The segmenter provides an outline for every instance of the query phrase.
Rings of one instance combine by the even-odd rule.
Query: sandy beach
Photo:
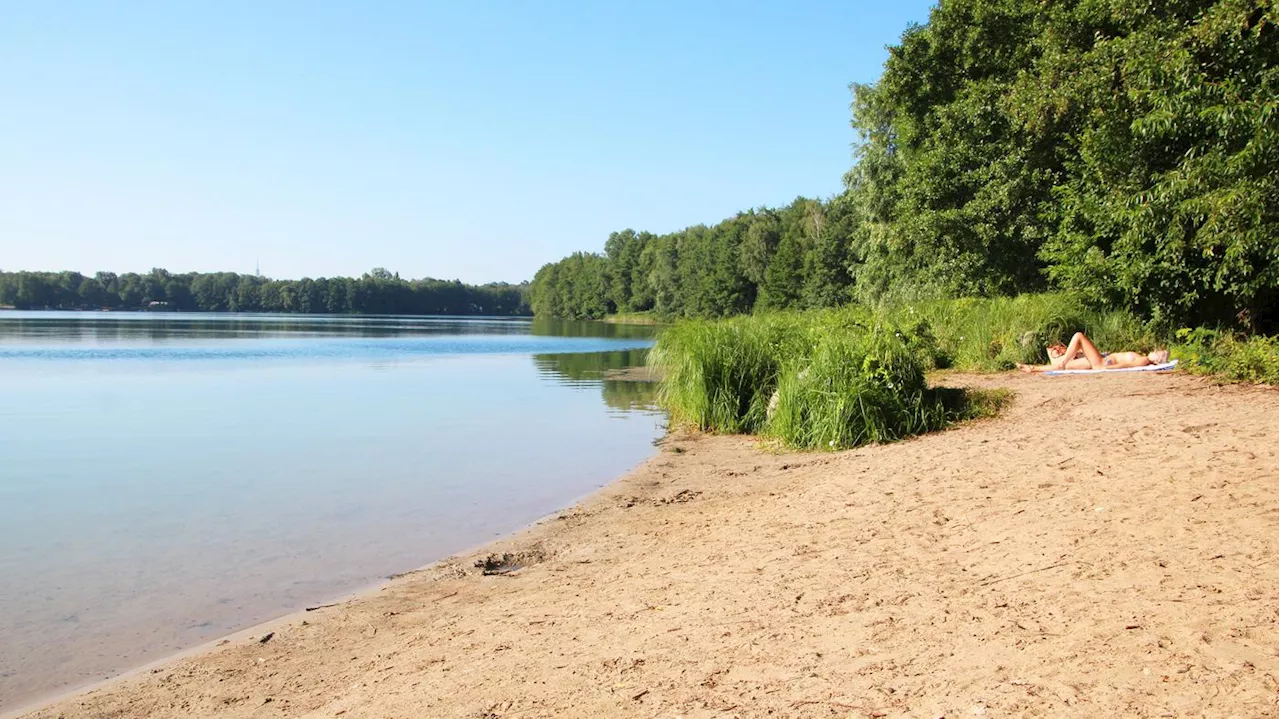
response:
[[[673,434],[650,460],[586,501],[496,544],[404,576],[356,600],[290,616],[260,631],[61,700],[25,717],[557,717],[570,716],[795,717],[1277,716],[1278,409],[1276,389],[1222,386],[1180,375],[1056,377],[944,375],[942,384],[1011,388],[1016,396],[1002,416],[903,442],[831,454],[784,454],[764,450],[751,438]]]

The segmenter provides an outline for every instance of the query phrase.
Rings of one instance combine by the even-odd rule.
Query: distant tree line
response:
[[[345,277],[292,280],[277,280],[228,272],[175,274],[156,268],[145,274],[99,272],[89,277],[76,272],[0,272],[0,305],[24,309],[91,309],[309,313],[508,315],[529,314],[527,284],[513,285],[502,283],[475,285],[435,279],[406,280],[379,267],[358,278]]]
[[[575,318],[597,318],[609,313],[653,311],[666,317],[687,316],[712,317],[748,312],[756,308],[818,307],[839,304],[851,298],[852,279],[848,271],[848,234],[852,217],[848,203],[797,198],[790,206],[777,209],[762,208],[737,215],[711,227],[700,225],[664,235],[626,230],[609,235],[603,254],[578,253],[542,268],[532,282],[530,301],[535,314]]]
[[[1100,306],[1127,309],[1165,326],[1228,325],[1275,333],[1277,314],[1278,55],[1277,8],[1271,0],[1076,1],[1044,3],[1039,0],[942,0],[924,24],[911,27],[892,48],[879,82],[853,86],[852,123],[859,139],[843,193],[827,201],[800,199],[785,208],[750,210],[718,223],[660,236],[628,230],[611,235],[602,253],[578,253],[540,269],[531,287],[531,304],[538,313],[577,318],[646,309],[665,316],[718,316],[771,308],[798,308],[899,298],[1009,295],[1046,290],[1071,291]]]

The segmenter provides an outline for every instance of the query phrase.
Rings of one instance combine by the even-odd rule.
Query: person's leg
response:
[[[1069,360],[1064,363],[1057,361],[1042,365],[1033,365],[1018,363],[1015,365],[1019,370],[1029,373],[1036,373],[1065,370],[1084,370],[1095,369],[1087,358],[1081,357],[1080,358]]]
[[[1089,363],[1091,369],[1103,369],[1106,365],[1105,359],[1096,347],[1083,332],[1077,332],[1071,339],[1061,364],[1065,367],[1078,353],[1082,352]]]

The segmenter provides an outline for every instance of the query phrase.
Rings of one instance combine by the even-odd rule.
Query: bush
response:
[[[872,442],[884,442],[943,427],[957,419],[993,413],[1002,399],[994,396],[979,406],[962,390],[932,390],[926,386],[924,356],[932,352],[932,336],[884,322],[877,325],[864,309],[848,309],[743,317],[719,321],[691,321],[676,324],[662,333],[648,361],[663,374],[657,401],[669,411],[673,423],[721,433],[756,433],[779,439],[789,447],[801,449],[840,449]]]
[[[1280,381],[1280,345],[1276,337],[1240,337],[1234,334],[1205,328],[1186,328],[1176,332],[1177,342],[1170,348],[1172,357],[1179,359],[1182,368],[1195,374],[1210,375],[1222,380],[1277,385]]]
[[[943,405],[926,387],[923,365],[901,333],[881,328],[854,334],[829,334],[820,339],[809,356],[793,358],[786,366],[779,381],[777,407],[765,426],[764,434],[778,438],[792,448],[825,449],[852,447],[871,442],[884,442],[943,427],[947,421]]]

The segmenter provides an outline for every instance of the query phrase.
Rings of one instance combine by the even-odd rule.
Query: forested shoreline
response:
[[[626,230],[610,235],[602,253],[579,252],[540,269],[529,294],[535,314],[594,319],[615,312],[648,312],[664,318],[717,317],[774,309],[805,309],[923,299],[1065,291],[1098,308],[1124,310],[1161,328],[1208,326],[1275,334],[1277,311],[1277,22],[1275,5],[1254,0],[1193,1],[1150,4],[1124,0],[1048,4],[1022,0],[943,0],[924,24],[907,29],[875,84],[853,86],[852,121],[858,140],[843,192],[829,199],[799,198],[786,207],[749,209],[712,226],[699,225],[663,235]]]
[[[306,314],[428,314],[467,315],[530,315],[526,284],[493,283],[480,286],[435,279],[406,280],[379,267],[357,278],[342,277],[293,280],[278,280],[229,272],[173,274],[158,268],[145,274],[100,272],[88,277],[77,272],[0,272],[0,305],[19,309],[138,310],[301,313]]]

